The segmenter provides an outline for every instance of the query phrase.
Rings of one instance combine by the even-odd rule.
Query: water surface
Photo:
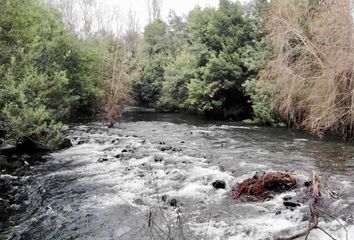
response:
[[[208,121],[193,115],[175,113],[163,114],[150,111],[137,111],[133,109],[125,113],[123,122],[111,129],[100,123],[92,123],[73,126],[67,134],[74,144],[72,148],[50,154],[45,164],[35,167],[22,179],[26,187],[29,198],[25,203],[27,209],[11,217],[11,222],[0,231],[0,239],[120,239],[124,240],[139,239],[194,239],[203,240],[271,239],[278,236],[291,236],[307,227],[305,204],[294,210],[286,209],[281,202],[284,195],[295,195],[295,192],[281,194],[270,201],[249,203],[236,201],[231,196],[232,189],[235,184],[253,175],[255,171],[295,171],[297,176],[305,178],[313,170],[323,175],[323,181],[336,184],[330,187],[341,196],[327,206],[328,211],[335,213],[341,223],[346,226],[350,239],[354,239],[354,187],[354,146],[337,141],[329,141],[323,142],[293,130],[262,127],[252,127],[237,123]],[[326,217],[319,224],[337,239],[346,239],[346,234],[337,221]],[[211,184],[216,180],[225,180],[227,189],[214,189]],[[320,232],[314,231],[308,239],[330,239]],[[177,200],[177,206],[169,206],[172,199]]]

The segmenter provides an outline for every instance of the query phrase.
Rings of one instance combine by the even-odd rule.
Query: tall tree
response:
[[[196,9],[189,14],[189,25],[192,36],[193,44],[198,50],[200,67],[198,76],[189,83],[189,102],[192,108],[205,112],[210,112],[223,114],[228,117],[245,117],[249,112],[248,98],[244,95],[242,83],[256,73],[248,67],[244,55],[245,51],[253,48],[257,41],[255,38],[255,30],[250,21],[244,17],[244,13],[240,4],[225,0],[220,0],[218,9],[206,8],[208,9]]]
[[[148,6],[149,20],[150,23],[158,19],[161,19],[161,12],[163,1],[161,0],[148,0],[147,3]]]

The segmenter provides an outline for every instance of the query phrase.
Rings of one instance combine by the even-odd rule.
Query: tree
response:
[[[218,9],[206,8],[208,9],[195,9],[189,15],[189,23],[193,44],[198,49],[199,55],[199,71],[195,80],[190,83],[189,90],[189,104],[191,108],[199,111],[210,112],[236,118],[247,116],[250,111],[248,102],[248,98],[244,93],[242,85],[247,79],[255,75],[257,73],[247,65],[244,52],[255,47],[255,45],[259,40],[257,37],[256,30],[252,22],[244,17],[243,10],[240,4],[225,0],[220,0]]]
[[[163,21],[158,19],[146,26],[145,28],[141,52],[139,53],[137,67],[132,84],[132,95],[139,104],[146,106],[155,106],[161,95],[162,87],[164,79],[164,68],[171,60],[171,48],[170,39],[168,35],[168,25]]]
[[[18,142],[25,138],[29,138],[49,148],[53,147],[62,138],[60,131],[62,126],[61,122],[78,115],[79,111],[87,113],[92,110],[92,106],[100,93],[97,86],[99,64],[101,60],[100,49],[96,47],[91,49],[89,43],[79,39],[72,34],[68,33],[57,12],[36,0],[21,1],[17,0],[5,0],[0,2],[0,63],[0,101],[1,121],[7,132],[6,140],[13,142]]]
[[[188,85],[193,78],[195,77],[197,69],[197,60],[195,56],[191,53],[190,53],[188,48],[186,48],[177,55],[176,60],[167,65],[164,70],[164,78],[162,91],[162,95],[159,101],[159,107],[163,108],[172,109],[185,109],[188,107],[186,105],[188,97]]]
[[[162,0],[148,0],[147,5],[148,5],[149,21],[150,23],[156,20],[161,19],[161,12],[162,4]]]

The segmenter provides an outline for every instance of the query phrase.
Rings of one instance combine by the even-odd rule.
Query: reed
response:
[[[273,2],[265,14],[265,26],[268,37],[274,48],[275,54],[274,58],[260,75],[260,81],[275,81],[277,93],[274,97],[274,108],[280,116],[294,126],[305,129],[311,133],[323,138],[327,133],[334,133],[350,139],[353,137],[354,105],[354,95],[353,74],[354,60],[352,4],[351,0],[303,0],[291,1],[278,0]],[[269,75],[275,78],[269,80]]]

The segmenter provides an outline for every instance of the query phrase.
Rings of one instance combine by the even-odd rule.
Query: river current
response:
[[[262,240],[282,236],[289,237],[307,228],[307,208],[305,204],[292,210],[283,206],[283,196],[295,196],[295,191],[283,193],[267,201],[251,202],[243,202],[233,199],[231,195],[234,185],[251,176],[257,171],[288,171],[296,173],[299,177],[306,178],[312,170],[320,174],[323,180],[333,184],[332,188],[338,196],[325,210],[336,215],[336,220],[330,217],[321,219],[319,225],[337,239],[354,239],[354,145],[334,140],[322,141],[294,130],[265,127],[248,126],[239,123],[207,121],[200,117],[176,113],[160,113],[131,109],[124,113],[123,121],[111,128],[101,123],[89,123],[72,126],[67,134],[75,146],[48,155],[45,163],[35,167],[21,178],[28,195],[24,210],[10,217],[10,222],[0,230],[0,239],[34,239],[38,240],[61,239],[143,240],[147,239],[186,240]],[[331,239],[318,229],[310,233],[309,239]],[[215,189],[211,184],[218,179],[226,182],[226,189]]]

